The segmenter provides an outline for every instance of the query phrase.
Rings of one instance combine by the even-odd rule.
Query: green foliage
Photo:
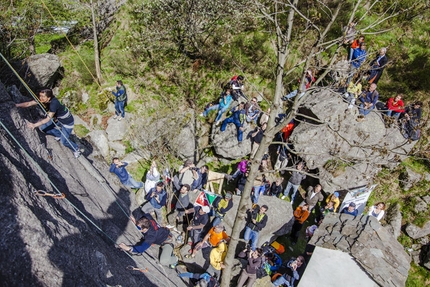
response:
[[[409,271],[408,277],[405,286],[408,287],[429,286],[430,284],[430,272],[425,268],[421,266],[416,265],[415,263],[411,263],[411,267]]]
[[[126,146],[125,153],[127,154],[133,152],[135,149],[132,145],[130,141],[126,140],[122,142],[124,143],[123,144]]]
[[[78,124],[74,126],[74,131],[76,135],[80,138],[82,138],[86,136],[90,131],[83,125],[79,124]]]
[[[65,38],[62,34],[46,33],[44,34],[39,34],[35,35],[36,53],[39,54],[46,53],[51,50],[51,43],[54,41],[60,41],[64,39]]]

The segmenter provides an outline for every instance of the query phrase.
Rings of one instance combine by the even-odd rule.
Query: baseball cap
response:
[[[353,202],[352,202],[348,205],[351,207],[356,207],[356,204]]]
[[[209,206],[203,206],[200,208],[204,211],[202,212],[209,213],[210,211],[210,210]]]

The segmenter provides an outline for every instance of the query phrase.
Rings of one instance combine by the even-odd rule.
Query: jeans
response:
[[[287,286],[288,287],[292,287],[292,286],[289,281],[286,280],[284,276],[281,276],[277,278],[273,283],[274,286],[277,287],[283,285]]]
[[[223,132],[225,131],[227,124],[232,123],[234,123],[237,129],[237,138],[239,142],[242,142],[243,135],[243,131],[241,129],[241,124],[239,120],[236,120],[232,117],[230,117],[223,121],[220,131]]]
[[[243,175],[243,172],[239,169],[237,169],[234,173],[231,178],[234,179],[236,179],[238,176]]]
[[[281,160],[281,155],[278,155],[277,160],[274,167],[274,170],[279,171],[277,170],[283,169],[287,166],[288,162],[288,158],[286,158],[283,160]],[[284,174],[285,171],[281,170],[280,173],[283,174]]]
[[[127,187],[133,188],[135,189],[139,189],[143,187],[143,182],[137,182],[137,181],[133,179],[131,175],[129,175],[128,179],[124,182],[121,183]]]
[[[215,120],[215,122],[218,122],[221,118],[223,114],[224,113],[228,110],[228,106],[226,106],[222,108],[221,109],[219,104],[216,104],[211,106],[203,112],[203,116],[206,117],[207,117],[210,111],[214,110],[218,110],[218,112],[217,116]]]
[[[73,130],[73,125],[71,128],[67,128],[63,126],[61,128],[61,142],[62,144],[70,149],[75,152],[79,150],[79,148],[77,144],[70,140],[70,135]]]
[[[359,110],[359,114],[361,114],[365,116],[368,114],[374,109],[374,105],[370,106],[372,107],[368,109],[364,109],[364,104],[362,103],[361,102]]]
[[[249,287],[253,286],[253,285],[257,278],[256,279],[256,274],[249,274],[246,270],[246,268],[243,269],[237,284],[237,287],[242,287],[245,283],[247,280],[247,285],[245,286]]]
[[[245,241],[247,241],[251,240],[251,248],[254,252],[256,250],[258,241],[259,233],[258,231],[251,230],[251,228],[247,227],[246,226],[244,237]]]
[[[395,112],[391,110],[387,110],[386,113],[387,116],[391,117],[391,116],[396,118],[397,119],[398,119],[401,113],[399,112]]]
[[[297,191],[300,185],[296,185],[292,184],[289,180],[287,184],[287,185],[284,191],[284,196],[290,195],[289,194],[289,192],[292,187],[293,190],[291,198],[291,202],[294,202],[295,196],[296,198]]]
[[[297,95],[298,91],[299,90],[294,90],[294,91],[286,95],[284,98],[289,99],[293,98]],[[301,94],[300,92],[299,98],[303,97],[305,93],[306,92],[302,92]]]
[[[198,243],[199,242],[201,238],[201,234],[203,230],[204,229],[192,229],[190,232],[190,237],[192,238],[192,242],[194,245]]]
[[[61,133],[59,129],[56,129],[55,123],[54,125],[52,118],[50,121],[40,126],[39,125],[39,129],[43,132],[47,134],[52,135],[55,137],[59,138],[61,137]]]
[[[213,228],[215,226],[216,226],[221,223],[221,222],[223,218],[224,217],[219,216],[221,215],[215,214],[215,217],[212,223]]]
[[[118,117],[120,114],[123,119],[125,117],[125,113],[124,108],[125,101],[117,101],[116,99],[115,104],[115,113]]]
[[[265,191],[265,189],[264,184],[263,186],[255,186],[253,187],[254,193],[251,199],[252,199],[252,203],[258,203],[259,198],[261,194]]]

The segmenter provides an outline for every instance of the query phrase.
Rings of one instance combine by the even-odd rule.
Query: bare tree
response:
[[[332,32],[334,24],[341,16],[351,21],[358,16],[354,14],[363,6],[360,0],[353,5],[344,1],[317,1],[316,5],[319,12],[325,15],[325,21],[314,19],[307,9],[298,6],[299,0],[287,1],[274,1],[270,3],[255,0],[253,3],[267,22],[269,27],[272,27],[275,37],[274,45],[277,58],[276,75],[276,87],[267,128],[254,160],[253,160],[244,190],[242,194],[232,232],[227,255],[225,259],[226,268],[223,270],[221,286],[230,286],[232,275],[232,265],[241,230],[242,223],[246,217],[246,211],[250,206],[250,199],[251,191],[254,180],[259,173],[260,160],[270,144],[284,144],[273,142],[275,135],[282,129],[283,125],[275,126],[275,119],[282,106],[281,98],[284,90],[283,82],[285,78],[298,68],[303,70],[301,82],[305,81],[305,71],[309,68],[317,68],[323,71],[316,80],[315,85],[320,83],[325,76],[332,70],[335,62],[339,60],[339,54],[343,40],[341,33],[334,39],[327,40]],[[289,70],[285,71],[286,61],[290,54],[293,36],[298,37],[299,47],[310,47],[304,50],[304,57],[298,60]],[[304,92],[304,97],[296,96],[294,102],[288,108],[283,123],[287,123],[299,115],[299,107],[313,89],[312,87],[303,92],[299,87],[298,95]],[[397,10],[393,6],[381,12],[378,18],[374,23],[367,26],[362,32],[375,31],[375,27],[388,20],[405,12],[404,8]],[[376,5],[372,3],[367,9],[366,13]],[[321,59],[324,54],[326,63],[324,66]],[[308,37],[301,37],[300,33],[306,33]],[[298,23],[305,28],[298,29]],[[341,15],[341,7],[345,12]],[[302,113],[301,117],[308,117]]]
[[[94,58],[96,73],[96,75],[98,83],[101,83],[103,80],[100,64],[100,56],[98,40],[97,25],[95,11],[95,5],[92,0],[90,0],[90,6],[92,18],[92,23],[93,33],[94,43],[93,41],[94,49]]]

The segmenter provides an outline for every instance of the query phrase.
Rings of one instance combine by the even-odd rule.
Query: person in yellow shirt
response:
[[[226,243],[222,240],[217,246],[213,248],[210,254],[210,265],[208,269],[207,268],[207,273],[208,273],[218,280],[219,280],[221,275],[221,270],[226,267],[224,266],[223,262],[227,253],[227,247]]]
[[[339,193],[338,192],[334,192],[334,193],[328,196],[326,200],[326,203],[333,202],[333,208],[334,208],[333,212],[336,212],[338,207],[339,207],[340,203],[339,197]]]
[[[201,249],[205,248],[218,246],[219,244],[222,240],[225,242],[229,242],[230,238],[229,237],[224,230],[224,225],[220,224],[216,226],[211,228],[202,241],[197,244],[191,254],[188,254],[184,257],[189,258],[194,258],[197,252]]]

